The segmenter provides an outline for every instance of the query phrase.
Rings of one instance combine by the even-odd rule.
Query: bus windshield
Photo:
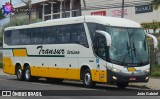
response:
[[[109,57],[112,63],[115,63],[120,65],[135,66],[144,65],[148,64],[148,46],[146,39],[144,30],[141,28],[127,28],[111,27],[107,27],[107,32],[110,34],[112,41],[111,47],[109,49]]]

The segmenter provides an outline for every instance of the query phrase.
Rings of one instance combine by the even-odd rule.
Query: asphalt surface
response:
[[[127,87],[127,88],[122,90],[117,88],[115,85],[98,84],[95,88],[90,89],[86,88],[83,87],[82,82],[72,81],[68,81],[66,80],[62,82],[64,83],[58,84],[48,82],[44,79],[41,79],[35,82],[18,81],[16,78],[16,76],[6,75],[0,75],[0,90],[37,90],[37,91],[42,90],[51,90],[47,92],[50,96],[53,93],[60,92],[58,93],[62,92],[64,94],[58,94],[58,96],[54,96],[50,97],[51,96],[43,97],[45,96],[41,97],[0,97],[0,99],[29,99],[27,98],[36,99],[54,99],[52,98],[59,99],[83,99],[81,98],[86,99],[116,99],[114,98],[122,99],[126,98],[126,99],[130,98],[131,99],[160,99],[160,96],[134,96],[136,95],[131,96],[125,96],[130,94],[132,95],[133,92],[146,91],[150,91],[150,89],[144,89],[132,87]],[[119,95],[123,95],[121,96],[114,96],[116,92]],[[71,94],[73,93],[73,94],[77,94],[76,96],[72,96]],[[64,96],[69,93],[70,94],[69,96]],[[112,95],[113,96],[108,96],[108,95]],[[89,96],[86,95],[89,94]]]

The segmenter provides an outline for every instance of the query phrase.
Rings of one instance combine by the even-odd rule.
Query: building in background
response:
[[[32,18],[36,18],[41,19],[44,21],[47,20],[60,18],[71,17],[80,16],[81,14],[81,9],[80,0],[31,0],[32,8]],[[13,5],[15,9],[15,11],[14,16],[13,14],[11,18],[12,20],[16,19],[19,19],[28,18],[27,12],[26,9],[28,8],[25,3],[21,2],[22,3],[18,3]]]
[[[32,0],[32,10],[33,8],[32,14],[32,18],[38,18],[44,20],[42,21],[53,19],[69,17],[73,17],[83,15],[99,15],[117,17],[121,17],[122,9],[121,10],[122,4],[122,0]],[[152,23],[153,21],[158,22],[160,22],[160,7],[158,10],[154,10],[152,6],[150,4],[152,0],[123,0],[125,1],[124,6],[124,18],[130,19],[139,23]],[[18,18],[18,19],[26,17],[28,18],[27,12],[19,11],[14,13],[16,14],[12,16],[12,19]],[[27,7],[22,1],[21,3],[15,4],[13,5],[15,9],[26,9]]]
[[[160,9],[156,10],[154,10],[150,4],[152,0],[124,0],[124,18],[130,19],[139,23],[150,23],[154,21],[159,22],[160,22]],[[122,8],[122,0],[85,0],[86,2],[86,10],[82,1],[82,15],[99,15],[108,16],[117,17],[121,17]]]

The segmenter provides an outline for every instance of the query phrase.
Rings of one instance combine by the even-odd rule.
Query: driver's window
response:
[[[108,53],[104,50],[106,50],[106,41],[105,36],[102,35],[98,33],[96,33],[96,30],[100,30],[105,31],[106,29],[107,28],[103,25],[95,23],[87,23],[87,24],[90,34],[92,42],[93,49],[95,54],[99,57],[105,60],[106,60],[106,53]]]
[[[106,39],[104,35],[100,34],[97,33],[96,36],[95,42],[96,44],[94,46],[95,54],[101,58],[105,60],[106,60],[107,55],[106,54],[106,48],[107,50],[106,46],[107,48],[106,43]]]

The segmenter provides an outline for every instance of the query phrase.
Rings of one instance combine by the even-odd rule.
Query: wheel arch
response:
[[[25,62],[23,66],[24,66],[23,69],[27,67],[28,65],[30,68],[30,64],[27,62]]]
[[[22,66],[20,62],[16,62],[15,67],[15,73],[16,75],[17,67],[19,67],[19,65],[22,69]]]
[[[86,69],[92,70],[91,69],[89,65],[82,65],[80,71],[80,80],[84,79],[83,78],[83,74]]]

